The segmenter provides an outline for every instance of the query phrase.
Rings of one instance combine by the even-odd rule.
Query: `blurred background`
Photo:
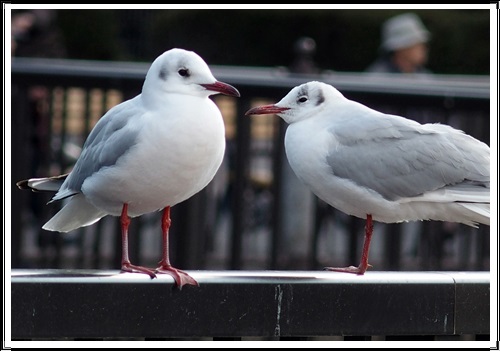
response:
[[[395,113],[423,122],[440,122],[450,124],[489,144],[490,10],[482,10],[181,10],[12,10],[12,178],[16,181],[30,177],[61,174],[70,170],[88,133],[99,118],[112,106],[139,93],[149,64],[164,51],[176,47],[195,51],[208,63],[217,79],[236,86],[243,98],[213,97],[224,115],[227,137],[226,158],[216,178],[205,190],[172,209],[171,262],[182,269],[319,269],[325,266],[358,265],[362,245],[364,220],[349,217],[322,203],[298,182],[289,168],[284,154],[283,138],[286,127],[276,116],[245,117],[244,113],[252,106],[279,101],[293,86],[312,80],[321,80],[335,86],[348,97],[387,113]],[[41,268],[118,269],[120,262],[120,238],[117,218],[105,218],[93,226],[65,234],[44,231],[39,228],[58,210],[58,204],[46,205],[51,195],[20,191],[12,184],[12,268]],[[489,270],[489,227],[471,228],[453,223],[420,222],[388,225],[376,223],[370,258],[374,270]],[[371,74],[365,71],[381,54],[382,26],[390,17],[409,12],[416,14],[431,35],[426,44],[425,74]],[[130,238],[131,260],[136,264],[155,266],[160,257],[160,214],[151,214],[132,221]]]
[[[165,50],[174,47],[180,47],[197,52],[212,65],[275,66],[290,66],[295,58],[293,49],[297,38],[306,36],[313,38],[316,44],[314,60],[318,68],[342,71],[362,71],[376,58],[381,38],[381,24],[392,16],[407,12],[417,13],[432,35],[428,66],[434,73],[451,74],[489,74],[490,54],[490,10],[458,10],[454,9],[436,10],[270,10],[206,10],[37,10],[37,22],[19,41],[17,56],[64,57],[73,59],[136,61],[150,62]],[[13,10],[13,16],[27,10]]]

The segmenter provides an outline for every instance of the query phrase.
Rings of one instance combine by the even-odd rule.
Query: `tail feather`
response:
[[[487,225],[490,225],[490,203],[459,203],[462,207],[468,210],[467,216],[475,222]]]
[[[43,178],[33,178],[20,181],[16,183],[19,189],[25,190],[30,189],[35,192],[40,191],[50,191],[54,192],[58,191],[61,186],[66,178],[67,178],[68,174],[64,174],[58,176]]]
[[[67,232],[85,226],[91,225],[108,214],[98,209],[87,201],[83,194],[77,194],[71,198],[67,204],[41,228],[51,231]]]
[[[471,184],[457,184],[448,186],[432,191],[423,194],[419,196],[400,199],[400,203],[417,201],[440,202],[455,202],[478,203],[490,203],[490,188],[488,187]]]
[[[478,224],[490,225],[490,190],[488,182],[478,183],[468,181],[459,184],[451,185],[432,191],[423,194],[418,196],[403,198],[399,200],[399,204],[407,204],[411,207],[413,206],[417,213],[414,217],[444,221],[458,222],[478,228]]]

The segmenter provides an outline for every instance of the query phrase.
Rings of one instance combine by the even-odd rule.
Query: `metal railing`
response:
[[[243,340],[250,337],[259,340],[395,340],[417,341],[422,340],[488,341],[490,332],[490,277],[488,272],[373,272],[362,277],[334,272],[280,271],[189,271],[191,275],[200,283],[200,287],[186,286],[180,292],[173,287],[173,278],[164,275],[152,280],[148,276],[136,274],[120,274],[116,271],[15,270],[12,274],[12,338],[16,340],[172,340]]]
[[[287,195],[291,188],[299,187],[288,167],[283,151],[284,123],[277,118],[263,119],[245,117],[243,113],[256,103],[264,101],[278,101],[294,86],[312,80],[320,80],[333,85],[349,98],[385,112],[399,114],[419,121],[448,123],[489,144],[489,77],[445,76],[408,77],[403,75],[384,75],[361,73],[324,72],[320,74],[297,74],[278,68],[212,66],[212,70],[217,79],[232,84],[240,90],[242,98],[215,97],[225,117],[227,133],[227,155],[219,176],[206,189],[187,201],[173,208],[172,255],[178,266],[190,269],[215,268],[243,269],[248,268],[267,269],[316,269],[325,264],[357,264],[363,221],[345,216],[303,191],[306,209],[302,223],[304,229],[299,238],[289,236],[287,226],[291,216]],[[12,120],[13,180],[62,173],[70,168],[93,124],[112,105],[139,93],[149,64],[15,58],[12,63]],[[119,233],[112,219],[102,220],[90,229],[80,229],[69,235],[45,232],[37,229],[55,212],[57,205],[44,206],[49,198],[42,194],[21,193],[13,187],[12,206],[13,267],[88,268],[113,268],[119,260],[119,240],[110,238]],[[489,270],[489,228],[471,229],[465,226],[436,222],[425,222],[412,224],[377,225],[381,233],[375,235],[371,261],[377,269],[436,270]],[[154,214],[135,221],[145,240],[131,235],[131,255],[142,261],[154,260],[148,254],[149,240],[160,235],[142,233],[160,222]],[[305,249],[290,256],[289,249],[293,240]],[[107,234],[112,245],[106,248],[102,242]]]

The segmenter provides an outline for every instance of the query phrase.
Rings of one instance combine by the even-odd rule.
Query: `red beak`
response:
[[[240,97],[240,94],[238,90],[232,86],[226,83],[225,83],[217,81],[215,83],[211,84],[199,84],[202,86],[206,89],[212,91],[224,94],[229,96]]]
[[[285,107],[279,107],[275,105],[263,105],[265,106],[261,106],[253,108],[249,110],[244,114],[247,115],[251,115],[270,114],[278,114],[283,112],[287,110],[289,110],[289,108]]]

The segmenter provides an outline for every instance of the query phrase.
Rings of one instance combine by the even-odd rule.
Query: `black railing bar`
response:
[[[415,75],[371,73],[357,72],[346,72],[326,70],[319,74],[306,74],[292,73],[284,67],[237,66],[210,65],[212,70],[226,76],[232,76],[236,79],[241,78],[247,79],[264,78],[269,81],[269,77],[295,77],[301,79],[310,79],[314,77],[335,78],[340,81],[349,81],[362,77],[375,82],[389,81],[394,82],[399,82],[403,85],[425,83],[442,86],[458,86],[489,89],[491,79],[486,75],[433,74]],[[70,59],[49,59],[16,57],[12,62],[12,71],[22,73],[47,74],[47,73],[56,74],[68,73],[77,74],[87,73],[106,76],[117,73],[124,73],[126,77],[142,79],[149,68],[150,63],[123,61],[74,60]]]
[[[40,75],[85,77],[104,78],[115,78],[139,80],[143,80],[150,64],[122,61],[105,61],[83,60],[59,59],[27,58],[17,57],[12,60],[11,67],[12,74],[21,74]]]
[[[490,81],[489,76],[447,75],[408,76],[402,75],[384,75],[360,72],[338,72],[326,71],[322,74],[302,74],[290,73],[287,69],[276,67],[248,67],[224,66],[212,65],[211,68],[215,76],[220,80],[243,87],[263,87],[284,88],[288,89],[311,80],[320,80],[333,85],[342,91],[359,91],[373,93],[385,93],[434,96],[442,96],[490,99]],[[12,73],[16,75],[51,76],[66,76],[90,78],[129,79],[142,81],[150,64],[129,62],[50,59],[17,58],[12,61]]]

